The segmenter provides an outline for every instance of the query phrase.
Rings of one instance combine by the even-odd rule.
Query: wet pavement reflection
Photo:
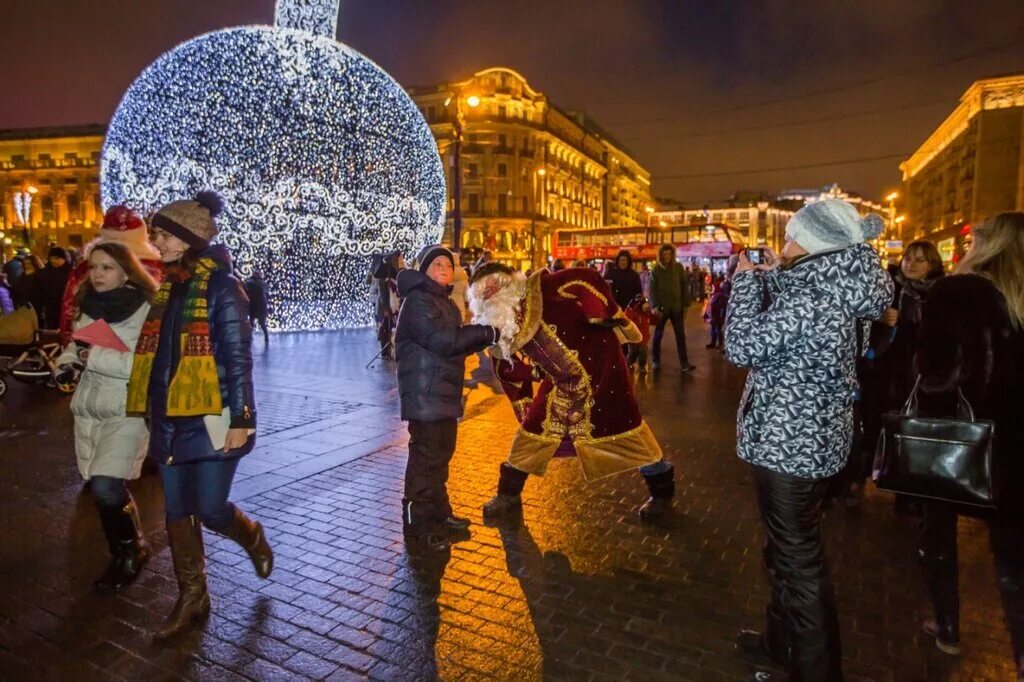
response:
[[[527,481],[522,518],[495,526],[482,525],[479,508],[492,494],[515,429],[514,417],[485,363],[470,357],[465,392],[466,409],[449,486],[455,511],[474,520],[470,538],[437,555],[408,548],[402,539],[400,505],[407,435],[399,416],[392,363],[366,365],[376,351],[372,331],[274,335],[267,350],[256,341],[256,376],[261,429],[256,450],[242,461],[233,496],[242,508],[263,522],[278,559],[271,580],[260,580],[234,543],[206,532],[209,582],[214,611],[203,628],[160,647],[148,635],[175,600],[158,480],[149,475],[131,484],[155,555],[136,584],[113,598],[93,594],[89,588],[107,561],[99,524],[75,467],[68,400],[51,389],[14,384],[0,403],[0,676],[3,680],[284,679],[742,680],[752,669],[735,655],[732,641],[739,627],[758,627],[769,591],[760,564],[761,538],[747,470],[734,455],[734,418],[742,376],[715,351],[706,351],[697,316],[690,319],[692,375],[680,375],[668,356],[661,373],[636,378],[641,407],[679,476],[674,515],[662,525],[642,526],[635,512],[647,495],[640,475],[624,474],[587,486],[574,460],[556,460],[545,478]],[[915,558],[916,530],[894,517],[890,498],[872,490],[860,510],[830,509],[824,522],[826,543],[837,587],[847,677],[867,680],[1010,679],[1009,652],[984,527],[965,519],[960,527],[964,654],[957,660],[941,656],[918,634],[917,623],[929,613]]]

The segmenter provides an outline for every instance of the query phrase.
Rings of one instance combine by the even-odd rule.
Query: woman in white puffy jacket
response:
[[[140,530],[136,506],[126,486],[126,480],[138,478],[147,451],[148,431],[143,418],[125,415],[126,395],[137,341],[158,285],[126,246],[114,242],[95,245],[89,256],[89,275],[78,289],[76,302],[79,314],[74,323],[72,340],[57,361],[64,382],[79,374],[78,386],[71,402],[75,425],[75,446],[80,474],[90,485],[111,554],[111,560],[104,574],[95,584],[96,590],[108,592],[118,591],[135,580],[151,553]]]

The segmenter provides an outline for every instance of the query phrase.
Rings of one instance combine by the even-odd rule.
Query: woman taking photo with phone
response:
[[[273,566],[273,555],[262,528],[228,500],[238,460],[253,449],[256,423],[252,368],[249,304],[240,281],[232,274],[231,257],[224,245],[210,245],[218,231],[215,219],[222,207],[219,195],[203,191],[193,200],[179,200],[162,207],[152,218],[153,241],[164,262],[166,277],[159,290],[136,347],[135,364],[129,386],[128,410],[148,413],[151,425],[149,456],[158,462],[165,499],[167,532],[180,593],[175,607],[155,636],[161,640],[182,632],[209,613],[210,601],[206,585],[202,525],[232,539],[247,551],[258,576],[268,578]]]
[[[106,572],[93,584],[99,592],[116,592],[133,582],[150,556],[150,549],[142,534],[135,503],[125,483],[138,478],[145,458],[148,432],[143,418],[126,414],[125,407],[128,380],[132,370],[134,349],[158,285],[127,247],[119,243],[101,243],[90,250],[88,276],[79,287],[75,299],[78,314],[73,323],[74,335],[57,362],[59,368],[58,381],[78,384],[71,402],[74,419],[75,445],[79,472],[90,487],[111,556]]]

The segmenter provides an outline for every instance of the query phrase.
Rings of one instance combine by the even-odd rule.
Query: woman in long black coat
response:
[[[925,393],[950,396],[959,386],[971,404],[977,417],[995,421],[995,469],[999,495],[996,512],[987,517],[1005,613],[1010,631],[1018,679],[1024,679],[1024,391],[1020,390],[1024,381],[1024,212],[1001,213],[975,228],[973,245],[954,275],[935,284],[924,307],[915,359]],[[935,615],[922,625],[925,632],[934,637],[939,650],[952,654],[959,653],[959,610],[957,560],[957,508],[935,502],[925,503],[925,526],[921,554]]]

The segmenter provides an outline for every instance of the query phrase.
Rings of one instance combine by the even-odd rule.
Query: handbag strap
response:
[[[913,387],[901,411],[901,415],[905,417],[918,417],[918,392],[922,377],[918,373]],[[963,392],[961,387],[958,384],[957,388],[958,402],[957,413],[959,418],[965,418],[972,422],[976,422],[976,418],[973,408]]]

